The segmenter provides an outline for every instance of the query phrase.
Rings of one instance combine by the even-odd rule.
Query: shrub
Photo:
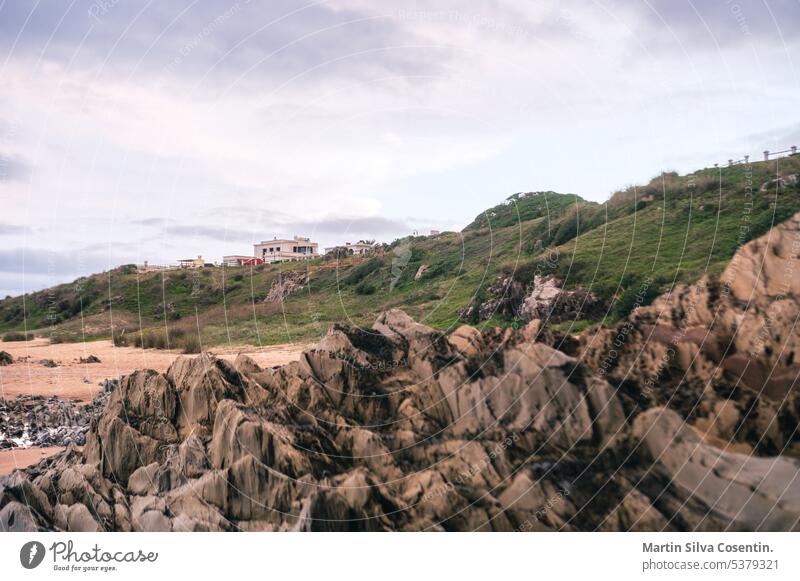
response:
[[[112,341],[115,347],[125,347],[129,345],[129,338],[127,334],[125,329],[121,329],[123,330],[113,332],[112,337]]]
[[[576,237],[580,233],[579,226],[579,219],[577,214],[573,213],[570,217],[564,220],[558,227],[548,245],[558,246]]]
[[[375,286],[363,281],[357,285],[354,290],[357,295],[370,295],[374,294],[377,290]]]
[[[168,336],[171,344],[177,344],[181,339],[185,337],[187,333],[185,329],[181,328],[174,328],[168,330]]]
[[[359,265],[352,270],[344,280],[344,283],[354,285],[358,284],[370,274],[383,266],[381,259],[373,258]]]
[[[472,325],[476,325],[481,322],[480,311],[481,306],[486,300],[487,294],[483,284],[477,290],[470,305],[471,311],[467,322]]]
[[[13,332],[9,332],[4,335],[2,339],[3,341],[8,342],[28,341],[33,339],[34,337],[33,333]]]
[[[761,236],[775,226],[792,217],[795,208],[780,207],[775,209],[774,213],[768,210],[758,215],[752,221],[749,230],[744,238],[744,242],[748,242]]]
[[[182,338],[180,342],[180,346],[184,354],[196,354],[201,352],[201,345],[199,337],[192,334],[189,334]]]
[[[622,289],[615,302],[612,311],[613,317],[618,320],[625,318],[636,308],[649,305],[660,293],[661,286],[665,283],[662,279],[658,279],[651,281],[641,280],[636,274],[626,274],[622,282]]]
[[[149,331],[151,332],[137,334],[134,339],[134,346],[147,349],[165,349],[167,341],[164,333]]]

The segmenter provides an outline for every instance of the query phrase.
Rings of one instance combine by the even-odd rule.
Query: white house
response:
[[[310,238],[296,236],[292,239],[275,239],[268,241],[264,241],[254,245],[254,257],[262,259],[267,263],[285,262],[310,259],[319,256],[318,243],[310,241]]]
[[[349,241],[343,245],[333,247],[325,248],[326,254],[334,251],[338,249],[341,250],[345,250],[350,252],[354,255],[362,255],[367,254],[374,249],[374,242],[370,242],[361,240],[353,245]]]

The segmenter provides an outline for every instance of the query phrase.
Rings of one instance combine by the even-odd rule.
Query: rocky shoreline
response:
[[[569,353],[561,350],[565,337],[545,334],[538,318],[521,330],[479,329],[465,325],[448,335],[417,323],[399,309],[381,314],[370,329],[335,325],[318,345],[304,352],[299,361],[264,369],[244,354],[232,362],[206,355],[177,358],[165,373],[145,369],[125,376],[89,413],[84,448],[72,443],[64,452],[0,479],[0,530],[135,531],[781,531],[800,530],[800,396],[798,391],[800,336],[794,324],[800,309],[800,276],[796,276],[800,215],[742,247],[721,277],[679,285],[617,325],[571,338]],[[28,407],[40,426],[47,402],[19,402]],[[63,412],[55,405],[51,418]]]
[[[0,450],[21,449],[36,447],[66,447],[71,445],[84,446],[91,420],[98,417],[102,412],[117,381],[108,380],[102,383],[103,390],[94,400],[88,403],[61,399],[55,396],[31,396],[21,395],[12,400],[0,399]]]

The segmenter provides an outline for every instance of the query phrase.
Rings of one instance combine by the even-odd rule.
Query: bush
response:
[[[150,332],[137,334],[134,340],[134,346],[146,349],[165,349],[167,344],[166,336],[163,332]]]
[[[345,284],[355,285],[363,281],[368,275],[382,267],[384,263],[379,259],[373,258],[354,268],[344,280]]]
[[[792,217],[795,208],[780,207],[775,209],[774,213],[770,210],[765,211],[752,220],[750,227],[744,238],[745,243],[761,236],[775,226]]]
[[[548,241],[548,245],[558,246],[576,237],[580,233],[579,224],[579,218],[577,214],[573,213],[571,216],[563,221],[553,235],[550,241]]]
[[[375,286],[370,284],[366,282],[361,282],[356,286],[354,290],[357,295],[370,295],[374,294],[377,290]]]
[[[187,333],[185,329],[181,328],[173,328],[168,331],[168,336],[171,344],[175,344],[179,342],[183,338],[185,337]]]
[[[123,330],[113,332],[112,337],[112,343],[117,347],[125,347],[129,345],[129,339],[125,329],[121,329]]]
[[[33,339],[34,337],[33,333],[13,332],[9,332],[4,335],[2,339],[3,341],[8,342],[28,341]]]
[[[199,337],[189,334],[182,338],[180,342],[180,346],[184,354],[196,354],[201,352],[201,345]]]
[[[651,281],[643,280],[635,274],[626,274],[622,282],[622,289],[615,302],[612,311],[612,315],[617,321],[626,318],[635,308],[647,306],[660,294],[661,286],[665,283],[661,278]]]

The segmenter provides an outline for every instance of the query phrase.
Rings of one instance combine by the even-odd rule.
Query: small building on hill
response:
[[[228,267],[247,266],[255,266],[264,264],[264,259],[251,256],[241,255],[230,255],[223,257],[223,264]]]
[[[151,264],[147,261],[144,261],[144,263],[137,266],[137,272],[142,274],[147,273],[161,271],[165,271],[170,270],[175,268],[174,266],[164,265],[159,265]]]
[[[354,244],[348,242],[343,245],[333,247],[329,247],[324,250],[326,254],[338,252],[342,255],[346,255],[350,254],[355,255],[364,255],[373,251],[375,247],[375,241],[368,241],[360,240]]]
[[[312,241],[307,237],[296,236],[292,239],[274,239],[270,241],[263,241],[254,245],[254,257],[261,259],[266,263],[271,263],[286,262],[311,259],[319,256],[318,243]]]
[[[180,268],[203,268],[206,264],[202,256],[198,255],[196,259],[182,259],[178,260],[178,264]]]

